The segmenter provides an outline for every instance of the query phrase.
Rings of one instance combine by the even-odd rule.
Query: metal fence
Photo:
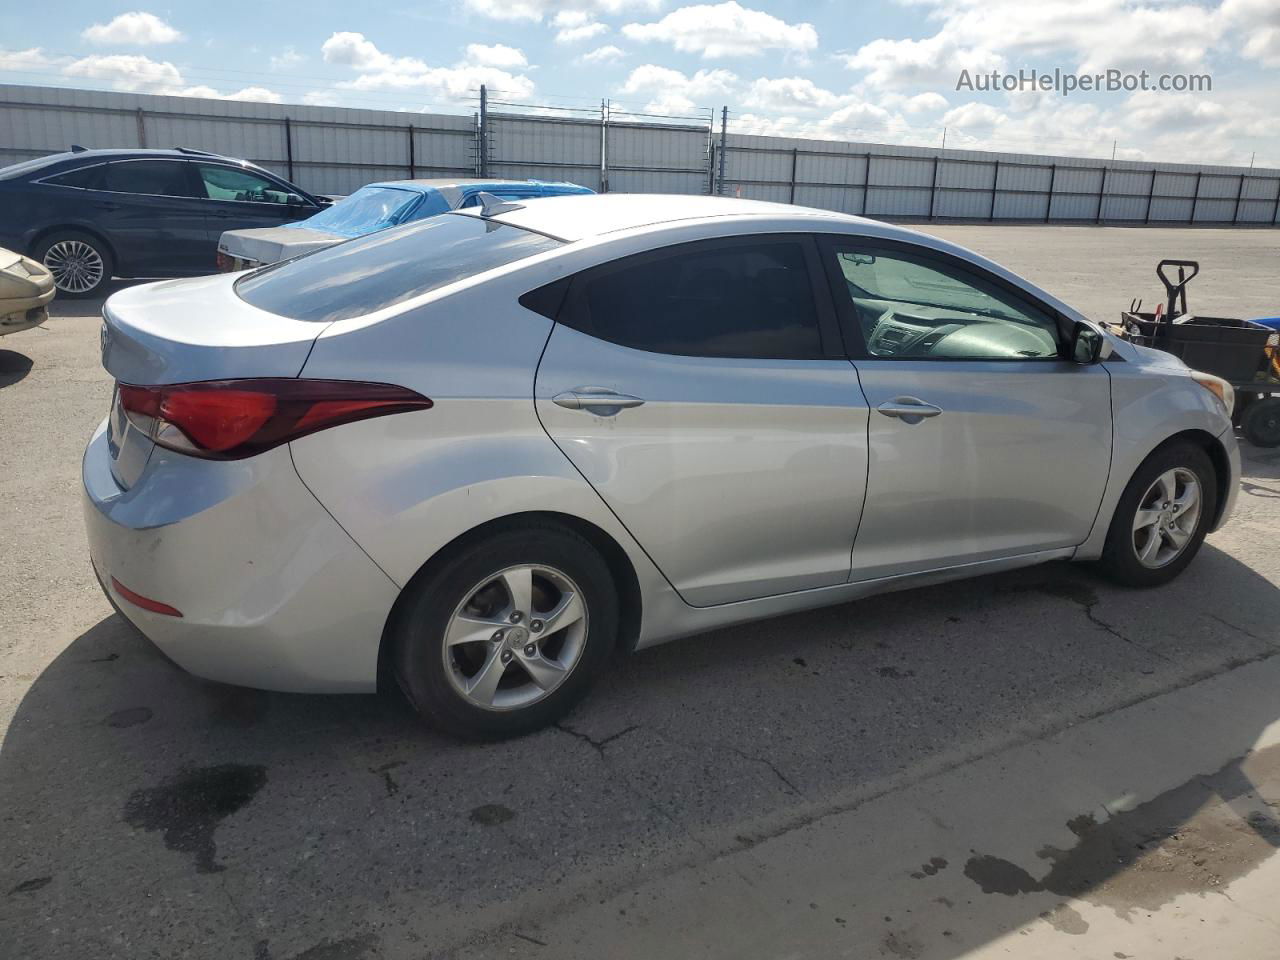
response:
[[[1280,208],[1280,171],[1180,164],[1161,164],[875,145],[739,135],[728,135],[725,145],[726,173],[718,192],[759,199],[813,206],[881,219],[1141,224],[1276,225]]]
[[[248,158],[318,193],[346,194],[375,179],[486,176],[572,180],[602,192],[720,193],[824,208],[884,219],[1010,222],[1233,225],[1274,226],[1280,221],[1280,170],[1072,158],[731,134],[711,114],[667,119],[602,110],[551,111],[531,105],[489,101],[472,116],[242,102],[0,84],[0,165],[67,149],[74,142],[90,147],[186,146]]]

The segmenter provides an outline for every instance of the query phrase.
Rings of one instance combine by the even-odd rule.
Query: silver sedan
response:
[[[181,667],[218,681],[291,691],[362,692],[392,678],[424,716],[465,736],[509,737],[554,721],[609,667],[612,655],[715,628],[878,593],[1065,558],[1093,562],[1112,579],[1141,588],[1171,581],[1232,510],[1240,464],[1230,422],[1232,387],[1171,357],[1118,340],[1048,293],[965,249],[907,230],[835,213],[724,198],[613,195],[499,202],[387,231],[254,272],[133,287],[111,297],[104,310],[103,363],[118,383],[111,412],[90,441],[82,464],[91,558],[110,599]]]

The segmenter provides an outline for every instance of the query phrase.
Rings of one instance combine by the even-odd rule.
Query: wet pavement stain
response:
[[[117,711],[111,714],[103,721],[105,725],[116,728],[126,728],[145,723],[151,719],[153,715],[152,709],[145,707],[136,707]]]
[[[1254,781],[1273,780],[1280,775],[1280,744],[1229,762],[1213,774],[1196,777],[1128,811],[1119,812],[1100,824],[1090,815],[1077,816],[1066,824],[1079,841],[1067,851],[1046,845],[1036,854],[1052,866],[1040,880],[1021,866],[996,856],[976,854],[965,863],[964,874],[988,894],[1016,895],[1043,891],[1109,908],[1123,919],[1132,910],[1154,911],[1181,894],[1215,892],[1254,869],[1280,848],[1280,824],[1273,810],[1257,796]]]
[[[945,858],[935,856],[931,858],[929,862],[922,865],[919,870],[911,872],[910,876],[915,879],[923,879],[927,877],[936,875],[940,870],[944,869],[948,866],[948,862]]]
[[[515,812],[502,804],[485,804],[471,810],[469,817],[472,822],[485,826],[492,826],[507,822],[515,817]]]
[[[921,955],[924,949],[923,944],[911,937],[904,931],[893,931],[886,935],[882,942],[882,953],[887,953],[905,960],[917,960]]]
[[[895,666],[890,666],[878,667],[875,672],[881,677],[891,679],[907,679],[915,676],[915,671],[910,669],[902,670]]]
[[[19,883],[9,891],[9,895],[35,892],[51,883],[52,877],[45,876],[26,880]]]
[[[1089,929],[1089,924],[1078,911],[1066,904],[1060,904],[1053,910],[1040,914],[1041,918],[1051,925],[1057,931],[1071,935],[1085,935]]]
[[[150,831],[162,831],[166,848],[193,855],[198,873],[220,872],[226,868],[215,861],[214,833],[221,821],[249,803],[267,781],[265,767],[259,766],[225,764],[181,773],[158,786],[134,791],[125,804],[123,819],[130,826]]]

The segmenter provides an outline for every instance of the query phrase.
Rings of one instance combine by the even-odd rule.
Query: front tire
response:
[[[34,255],[51,273],[60,296],[79,299],[99,295],[113,276],[114,260],[110,250],[102,240],[90,234],[72,230],[59,230],[45,237],[36,247]]]
[[[1181,573],[1198,552],[1216,511],[1217,490],[1215,469],[1205,451],[1192,443],[1179,441],[1156,450],[1139,466],[1117,504],[1099,566],[1110,578],[1130,587],[1152,587],[1168,583]]]
[[[393,627],[394,666],[397,682],[419,713],[443,730],[470,739],[501,739],[526,734],[556,721],[581,699],[608,663],[618,634],[618,596],[606,562],[589,543],[570,530],[550,522],[529,521],[465,542],[435,559],[407,589],[411,592]]]

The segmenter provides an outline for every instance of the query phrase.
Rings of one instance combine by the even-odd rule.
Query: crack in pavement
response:
[[[569,727],[562,721],[556,721],[553,725],[555,729],[570,735],[588,744],[602,754],[605,746],[614,741],[640,728],[639,723],[629,726],[600,740],[596,740],[587,734]]]
[[[1251,631],[1215,614],[1208,613],[1203,614],[1213,620],[1256,641],[1273,645],[1277,645],[1280,641],[1267,639],[1257,635]]]
[[[761,764],[765,766],[793,793],[798,796],[805,797],[804,793],[788,778],[781,772],[773,762],[766,758],[749,754],[730,744],[721,743],[722,747],[745,760]]]

